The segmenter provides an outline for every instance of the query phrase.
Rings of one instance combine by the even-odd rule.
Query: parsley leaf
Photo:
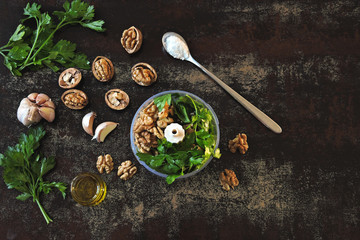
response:
[[[70,42],[65,40],[61,40],[54,44],[53,39],[55,33],[65,26],[78,24],[84,27],[100,32],[105,31],[103,20],[93,20],[95,15],[94,6],[80,0],[75,0],[70,3],[67,0],[63,5],[64,11],[54,11],[53,14],[60,22],[56,22],[48,13],[41,13],[41,5],[34,3],[28,3],[24,9],[24,18],[18,26],[6,45],[0,47],[0,53],[4,58],[4,64],[11,72],[14,76],[21,76],[24,69],[29,68],[33,70],[46,66],[56,72],[59,70],[58,64],[67,67],[76,67],[86,69],[90,68],[89,62],[86,55],[76,52],[76,44]],[[36,29],[31,29],[24,25],[29,22],[36,22]]]
[[[171,104],[171,94],[165,94],[167,95],[163,95],[158,97],[154,99],[154,103],[157,107],[160,113],[164,107],[166,103],[170,106]]]
[[[2,176],[5,183],[9,189],[15,189],[23,193],[15,198],[19,200],[24,201],[33,196],[33,201],[37,203],[47,223],[52,222],[52,219],[49,217],[40,203],[39,197],[40,193],[48,194],[53,188],[57,188],[65,199],[66,193],[65,194],[66,184],[59,182],[48,182],[43,180],[43,176],[55,167],[55,159],[52,157],[43,157],[35,151],[40,147],[40,140],[45,136],[45,131],[40,127],[37,128],[31,128],[27,135],[23,134],[20,136],[19,143],[12,147],[8,147],[4,154],[0,154],[0,166],[3,167],[3,174]]]

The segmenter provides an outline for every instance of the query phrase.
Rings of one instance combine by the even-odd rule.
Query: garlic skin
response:
[[[166,140],[171,143],[178,143],[184,139],[185,135],[185,131],[181,125],[177,123],[172,123],[166,127],[164,133]]]
[[[26,126],[28,127],[35,123],[39,122],[41,119],[42,118],[39,113],[37,107],[37,105],[26,98],[24,98],[20,103],[19,107],[17,111],[17,116],[18,120]]]
[[[17,117],[20,122],[24,125],[28,127],[39,122],[43,118],[49,122],[54,121],[55,117],[55,105],[46,94],[30,93],[27,98],[23,98],[18,108],[17,113]]]

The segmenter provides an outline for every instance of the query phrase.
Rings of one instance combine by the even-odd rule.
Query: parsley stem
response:
[[[64,19],[63,19],[52,32],[39,48],[37,50],[30,59],[31,60],[33,60],[36,56],[42,49],[53,36],[57,30],[58,31],[62,26],[62,23],[66,20]],[[22,70],[27,63],[27,61],[25,61],[23,66],[22,66],[20,70]]]
[[[6,58],[5,54],[1,51],[0,50],[0,54],[5,58]]]
[[[35,18],[37,26],[37,30],[33,45],[32,46],[32,47],[26,59],[23,64],[23,65],[20,69],[20,71],[23,70],[24,66],[26,66],[26,65],[28,62],[32,53],[33,52],[37,42],[40,31],[39,20],[36,18]]]
[[[35,199],[35,200],[43,215],[48,225],[50,222],[54,222],[53,221],[48,215],[45,210],[42,206],[38,198]]]
[[[8,50],[3,48],[7,48],[9,44],[7,44],[1,47],[0,47],[0,50],[4,51],[4,50]],[[3,49],[4,49],[4,50]]]

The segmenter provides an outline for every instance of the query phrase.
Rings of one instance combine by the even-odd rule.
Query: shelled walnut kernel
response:
[[[234,188],[234,187],[239,185],[239,182],[237,178],[235,173],[231,170],[225,169],[224,172],[221,172],[220,175],[219,179],[223,189],[227,191],[231,190],[230,189],[230,186],[233,190]]]
[[[160,139],[164,138],[164,133],[162,128],[166,127],[168,123],[172,123],[174,121],[169,115],[174,115],[173,109],[166,104],[161,112],[159,112],[157,107],[152,100],[152,102],[139,113],[140,116],[136,120],[134,124],[133,130],[134,134],[134,142],[140,152],[145,153],[150,153],[151,148],[156,148],[158,144],[156,139]]]
[[[119,178],[123,180],[128,180],[133,177],[133,176],[137,171],[137,167],[129,160],[126,161],[121,163],[121,164],[118,168],[118,170],[117,175],[121,177]]]
[[[113,160],[111,156],[112,155],[106,154],[105,156],[101,155],[99,156],[97,161],[96,166],[100,174],[102,174],[105,168],[106,173],[108,174],[113,170],[114,166]]]
[[[247,142],[247,138],[246,134],[242,133],[241,135],[240,133],[232,140],[230,140],[228,146],[231,152],[234,153],[235,153],[238,148],[240,150],[238,151],[242,154],[245,154],[249,147]]]

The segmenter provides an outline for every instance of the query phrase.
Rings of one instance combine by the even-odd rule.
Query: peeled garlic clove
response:
[[[36,104],[40,105],[43,104],[50,99],[46,94],[41,93],[37,95],[36,100]]]
[[[32,93],[27,96],[27,97],[30,101],[35,102],[37,97],[39,94],[37,93]]]
[[[103,142],[107,135],[117,127],[118,123],[112,122],[104,122],[100,124],[96,127],[95,134],[92,139],[92,140],[95,139],[99,142]]]
[[[42,118],[39,112],[37,107],[31,107],[28,113],[28,120],[33,123],[39,123]]]
[[[93,130],[93,124],[95,117],[96,119],[96,114],[95,112],[91,112],[87,114],[83,117],[82,122],[82,126],[86,133],[87,133],[92,136],[94,135]]]
[[[39,109],[39,113],[43,119],[44,117],[44,119],[49,122],[53,122],[55,118],[55,110],[53,108],[47,107],[40,107]]]
[[[166,127],[164,133],[165,137],[168,142],[174,143],[178,143],[183,140],[183,139],[185,136],[185,132],[183,128],[180,124],[176,123],[172,123]]]
[[[49,99],[49,100],[45,102],[42,104],[41,103],[41,107],[49,107],[55,109],[55,106],[54,101],[53,103],[51,99]]]

